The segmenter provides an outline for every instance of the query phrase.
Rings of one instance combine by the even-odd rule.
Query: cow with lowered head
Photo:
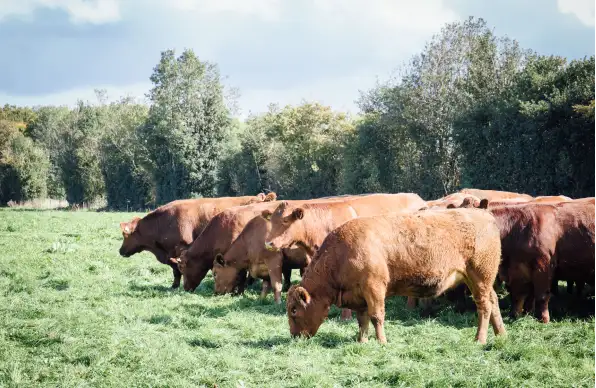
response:
[[[371,217],[356,218],[341,225],[327,236],[306,271],[299,286],[292,286],[289,291],[286,305],[290,331],[293,336],[314,336],[327,316],[331,305],[356,310],[359,327],[358,341],[367,342],[368,325],[372,321],[378,342],[386,343],[384,330],[385,310],[385,298],[395,295],[422,297],[435,297],[462,282],[470,288],[477,306],[479,319],[476,341],[486,343],[489,320],[496,334],[504,334],[505,332],[493,283],[497,275],[501,251],[499,230],[491,214],[474,210],[459,209],[397,214]]]
[[[123,239],[119,252],[121,256],[126,257],[145,251],[153,253],[159,262],[168,265],[172,268],[174,277],[173,288],[177,288],[180,284],[181,274],[176,263],[171,259],[179,256],[182,250],[188,247],[212,218],[223,210],[229,207],[274,200],[276,197],[275,193],[265,194],[261,193],[256,196],[208,198],[181,200],[174,201],[160,207],[141,218],[135,217],[131,221],[120,223]]]

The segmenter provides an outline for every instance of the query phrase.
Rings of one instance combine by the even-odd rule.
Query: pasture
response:
[[[313,339],[290,339],[284,305],[274,305],[271,293],[265,301],[258,298],[260,283],[247,290],[244,296],[212,296],[213,282],[210,274],[194,294],[170,289],[172,277],[170,268],[159,263],[147,252],[125,259],[117,254],[122,240],[118,222],[131,219],[133,213],[112,213],[12,210],[0,209],[0,386],[76,386],[227,387],[248,386],[252,387],[413,386],[503,387],[516,386],[547,387],[594,386],[594,298],[579,302],[565,293],[564,282],[560,284],[560,296],[551,302],[552,323],[545,325],[528,316],[514,321],[505,317],[508,337],[495,339],[491,330],[487,345],[473,343],[477,319],[474,307],[461,314],[450,304],[435,302],[430,313],[421,308],[411,311],[405,310],[405,298],[397,297],[387,301],[386,333],[389,343],[383,347],[376,342],[371,327],[371,338],[368,344],[356,343],[357,321],[340,322],[338,309],[333,307],[330,316]],[[500,292],[503,316],[509,312],[507,297]]]

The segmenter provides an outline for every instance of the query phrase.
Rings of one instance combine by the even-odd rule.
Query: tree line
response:
[[[272,104],[266,113],[253,115],[243,122],[232,118],[232,103],[216,64],[200,60],[191,49],[178,55],[172,50],[165,51],[152,72],[148,106],[127,97],[109,104],[102,92],[98,92],[98,103],[80,102],[73,108],[55,106],[27,107],[4,106],[0,111],[0,204],[37,198],[66,198],[71,204],[92,203],[103,199],[111,209],[146,209],[180,198],[242,195],[274,190],[280,198],[309,198],[349,193],[380,192],[415,192],[430,200],[464,187],[488,188],[537,194],[563,194],[573,197],[594,196],[594,56],[568,62],[565,58],[539,55],[506,37],[496,36],[483,19],[472,19],[447,25],[427,43],[422,51],[399,69],[397,76],[360,93],[360,114],[354,117],[314,102],[282,107]]]

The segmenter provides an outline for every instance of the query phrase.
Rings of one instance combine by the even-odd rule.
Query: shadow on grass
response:
[[[139,284],[135,282],[131,282],[128,286],[128,292],[123,293],[127,296],[131,296],[137,298],[154,298],[158,297],[163,298],[170,297],[174,293],[180,292],[176,289],[171,288],[171,286],[150,284]]]
[[[263,338],[256,340],[249,340],[239,343],[243,346],[260,349],[270,349],[275,346],[284,345],[289,344],[292,340],[289,334],[286,336],[276,336],[268,338]]]

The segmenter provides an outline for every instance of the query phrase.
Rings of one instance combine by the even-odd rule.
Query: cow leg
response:
[[[241,295],[244,293],[246,284],[247,284],[247,276],[251,277],[250,276],[246,270],[240,270],[237,276],[235,289],[236,287],[236,295]]]
[[[551,288],[551,293],[554,295],[558,295],[558,278],[554,278],[552,279]]]
[[[343,308],[341,311],[341,319],[344,320],[348,320],[352,319],[352,311],[349,309]]]
[[[271,285],[269,281],[265,280],[264,279],[262,283],[261,298],[265,298],[271,289]]]
[[[282,272],[281,253],[274,258],[266,261],[266,266],[267,264],[270,279],[270,283],[273,288],[274,294],[274,299],[277,304],[281,304],[282,280]]]
[[[358,342],[364,343],[368,342],[368,333],[370,318],[368,314],[367,310],[361,310],[356,312],[357,319],[359,327]]]
[[[532,314],[534,312],[535,308],[535,301],[532,290],[526,297],[524,302],[523,311],[528,314]]]
[[[386,290],[371,288],[365,292],[365,296],[364,297],[366,301],[368,314],[373,324],[378,342],[385,345],[387,342],[384,331],[385,305],[385,298]]]
[[[299,271],[300,271],[300,275],[301,277],[303,276],[306,269],[306,267],[301,267]]]
[[[491,291],[491,311],[490,322],[493,328],[495,335],[506,335],[506,331],[500,311],[498,298],[496,293],[493,288]]]
[[[581,281],[577,281],[576,283],[575,281],[576,289],[576,294],[580,299],[582,296],[585,283]]]
[[[479,322],[476,337],[476,341],[481,344],[485,344],[487,339],[489,321],[492,315],[492,299],[490,291],[485,289],[486,287],[483,285],[476,286],[474,291],[472,291],[477,308]]]
[[[411,310],[416,308],[417,300],[417,298],[413,297],[407,297],[407,300],[406,305],[407,309]]]
[[[548,305],[550,297],[550,292],[549,287],[551,283],[550,274],[547,269],[536,269],[533,274],[535,309],[535,316],[544,323],[548,323],[550,320]]]
[[[567,280],[567,285],[566,289],[568,294],[571,295],[573,294],[573,283],[575,283],[571,280]]]
[[[282,292],[287,292],[291,285],[291,280],[292,268],[288,266],[282,266],[283,282]]]
[[[177,289],[180,285],[182,275],[179,269],[177,264],[171,263],[167,263],[171,266],[173,273],[174,279],[171,288],[173,289]]]

